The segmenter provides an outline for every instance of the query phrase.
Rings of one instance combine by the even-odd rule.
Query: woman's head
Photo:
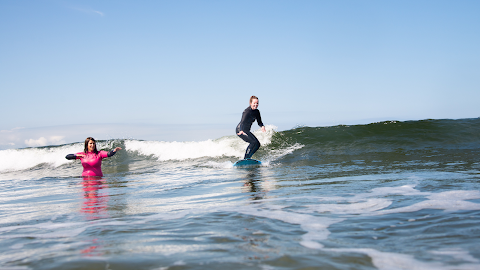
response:
[[[255,96],[251,96],[250,101],[250,105],[253,110],[257,109],[258,107],[258,97]]]
[[[85,141],[84,152],[86,153],[90,152],[94,152],[96,155],[98,152],[98,151],[96,147],[96,142],[94,138],[90,137],[88,137]]]

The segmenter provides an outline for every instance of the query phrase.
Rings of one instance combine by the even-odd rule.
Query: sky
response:
[[[405,0],[401,1],[354,0],[248,1],[68,1],[54,0],[22,1],[0,0],[0,90],[1,94],[0,149],[18,148],[78,142],[91,135],[97,139],[126,138],[173,141],[214,139],[233,134],[251,95],[258,96],[263,123],[277,127],[279,131],[301,126],[330,126],[342,124],[366,124],[378,121],[475,118],[480,117],[480,1]]]

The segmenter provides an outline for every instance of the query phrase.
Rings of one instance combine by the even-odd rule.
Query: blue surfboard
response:
[[[257,160],[253,159],[243,159],[238,161],[233,164],[234,167],[249,166],[257,166],[261,165],[261,162]]]

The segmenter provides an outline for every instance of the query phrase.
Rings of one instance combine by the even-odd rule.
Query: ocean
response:
[[[117,146],[124,148],[114,156],[103,160],[104,177],[100,179],[83,179],[81,162],[65,160],[65,155],[83,151],[83,142],[54,146],[0,150],[0,269],[264,269],[480,269],[480,118],[453,120],[389,121],[361,125],[321,127],[298,127],[281,132],[269,125],[266,132],[254,131],[263,146],[253,157],[262,161],[262,166],[238,168],[232,164],[243,156],[246,144],[234,134],[212,140],[175,142],[117,139],[97,142],[100,149],[110,150]]]

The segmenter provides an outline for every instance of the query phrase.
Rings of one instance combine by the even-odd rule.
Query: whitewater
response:
[[[253,157],[263,161],[260,167],[236,168],[232,164],[243,156],[247,144],[234,135],[203,141],[148,141],[131,139],[97,140],[99,150],[123,149],[114,156],[103,161],[104,178],[92,180],[81,178],[82,167],[79,161],[66,160],[65,155],[83,151],[83,142],[53,146],[0,150],[0,269],[361,269],[480,269],[480,118],[451,120],[389,121],[361,125],[322,127],[300,127],[278,132],[274,126],[267,126],[267,132],[254,131],[263,147]]]

